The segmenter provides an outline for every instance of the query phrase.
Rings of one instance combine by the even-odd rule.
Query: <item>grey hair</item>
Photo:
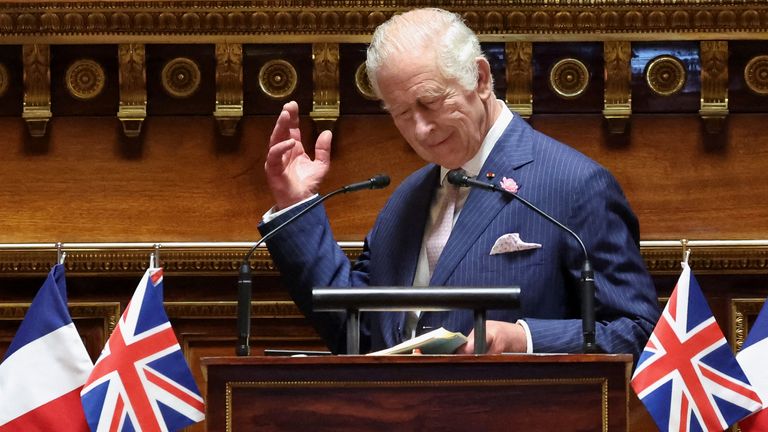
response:
[[[396,15],[379,26],[374,33],[367,51],[366,67],[369,80],[375,93],[381,97],[376,74],[391,55],[405,53],[434,52],[438,70],[445,78],[456,79],[461,86],[467,90],[472,90],[476,88],[478,77],[478,70],[476,59],[483,56],[479,41],[475,33],[467,26],[459,15],[438,8],[426,8],[412,10],[400,15]]]

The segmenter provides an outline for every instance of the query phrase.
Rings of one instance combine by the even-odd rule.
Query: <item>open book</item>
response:
[[[467,337],[461,333],[448,331],[442,327],[421,335],[389,348],[367,354],[369,355],[410,354],[417,348],[424,354],[451,354],[459,347],[468,341]]]

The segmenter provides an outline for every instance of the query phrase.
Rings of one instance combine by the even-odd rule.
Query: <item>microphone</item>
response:
[[[250,262],[251,257],[258,247],[285,227],[318,205],[334,195],[368,189],[381,189],[390,185],[390,176],[379,174],[365,181],[351,184],[333,191],[321,197],[262,237],[245,255],[239,270],[238,285],[237,323],[238,339],[236,350],[236,356],[250,356],[250,316],[252,292],[252,278]]]
[[[595,325],[594,302],[595,291],[594,274],[585,245],[579,236],[573,231],[548,214],[517,194],[502,188],[497,185],[481,181],[471,177],[462,169],[453,169],[448,172],[447,177],[449,183],[459,187],[474,187],[501,193],[519,201],[527,207],[568,233],[577,240],[583,251],[584,257],[580,280],[583,345],[583,353],[594,353],[598,351],[595,340]]]

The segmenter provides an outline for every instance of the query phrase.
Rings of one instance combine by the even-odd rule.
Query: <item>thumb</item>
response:
[[[315,160],[322,163],[326,165],[330,164],[330,159],[332,136],[332,132],[328,130],[324,130],[318,137],[315,144]]]

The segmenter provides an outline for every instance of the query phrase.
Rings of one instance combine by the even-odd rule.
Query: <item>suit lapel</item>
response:
[[[436,266],[430,285],[437,286],[444,285],[471,247],[509,200],[501,194],[483,190],[473,189],[469,195]],[[532,150],[531,128],[518,115],[514,115],[513,119],[496,144],[482,167],[479,177],[485,181],[484,174],[491,171],[497,175],[493,183],[498,183],[504,175],[511,176],[511,171],[533,161]]]

